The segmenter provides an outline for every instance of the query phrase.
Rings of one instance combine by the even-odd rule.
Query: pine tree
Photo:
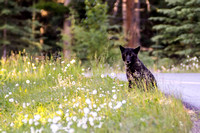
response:
[[[165,0],[169,8],[165,9],[158,9],[158,13],[160,13],[160,16],[150,18],[151,20],[159,22],[160,23],[156,25],[152,28],[157,31],[157,35],[156,35],[151,39],[157,44],[152,47],[157,48],[157,49],[155,53],[159,54],[161,57],[174,58],[184,59],[187,55],[194,56],[199,56],[200,54],[200,37],[199,39],[200,33],[200,1],[198,0]]]
[[[25,47],[29,47],[31,46],[36,47],[40,47],[40,43],[39,45],[37,38],[36,40],[36,36],[39,32],[34,28],[40,24],[35,20],[32,20],[33,11],[32,5],[30,6],[25,6],[23,5],[23,1],[7,0],[0,0],[0,38],[2,38],[0,41],[0,46],[3,50],[3,57],[5,58],[8,53],[8,51],[13,50],[15,51],[24,49]]]

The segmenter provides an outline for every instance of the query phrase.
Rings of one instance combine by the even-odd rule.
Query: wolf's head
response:
[[[136,62],[138,53],[140,49],[140,46],[134,49],[132,48],[125,48],[121,46],[120,45],[121,55],[122,53],[122,58],[126,65],[132,64]]]

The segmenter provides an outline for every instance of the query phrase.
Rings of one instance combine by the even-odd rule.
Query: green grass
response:
[[[109,132],[113,133],[120,132],[124,133],[128,132],[141,133],[178,133],[176,132],[185,133],[190,131],[192,125],[188,114],[185,110],[181,102],[171,97],[166,97],[158,90],[146,92],[141,91],[136,88],[129,92],[128,91],[127,83],[108,77],[102,77],[103,73],[109,70],[100,65],[96,66],[94,62],[90,71],[93,75],[89,77],[85,77],[84,74],[87,73],[87,69],[80,66],[79,61],[70,62],[59,60],[55,62],[51,61],[42,61],[32,60],[28,57],[12,56],[5,62],[1,59],[0,74],[0,131],[12,132],[29,132],[40,131],[49,133],[58,131],[63,132],[91,132],[100,133]]]

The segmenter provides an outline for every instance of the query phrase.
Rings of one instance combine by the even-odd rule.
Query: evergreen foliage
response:
[[[151,17],[150,20],[156,21],[160,23],[156,25],[152,28],[157,31],[157,34],[151,39],[157,44],[152,47],[157,48],[157,50],[153,53],[160,55],[160,57],[174,58],[184,59],[187,55],[194,56],[199,56],[200,54],[200,37],[199,39],[200,33],[200,1],[198,0],[165,0],[167,4],[168,8],[163,9],[159,9],[157,10],[160,15],[156,17]]]
[[[27,6],[23,5],[23,1],[7,0],[0,0],[0,38],[2,38],[0,41],[0,46],[1,48],[6,46],[8,50],[15,50],[13,51],[21,50],[26,47],[32,47],[33,49],[37,48],[41,48],[39,41],[39,38],[37,38],[39,32],[36,28],[40,25],[37,20],[33,19],[33,13],[34,13],[38,12],[33,8],[33,4],[31,1],[31,5]]]
[[[112,36],[110,32],[109,31],[110,26],[108,22],[108,18],[107,11],[108,8],[106,3],[104,3],[100,0],[86,0],[85,3],[86,17],[80,21],[82,22],[82,23],[74,25],[74,40],[73,51],[76,53],[77,57],[83,61],[98,59],[103,55],[107,55],[106,61],[108,61],[113,57],[117,57],[115,56],[120,53],[116,52],[119,51],[117,47],[114,46],[118,45],[108,38],[110,37],[108,36]]]
[[[62,40],[61,30],[63,29],[63,23],[65,16],[66,13],[69,14],[69,8],[64,6],[64,4],[62,3],[57,3],[56,1],[52,0],[41,0],[36,4],[36,8],[42,10],[44,10],[48,12],[47,15],[39,17],[39,20],[42,25],[43,29],[44,27],[44,32],[42,36],[44,37],[43,42],[44,40],[44,44],[42,48],[45,52],[54,53],[57,51],[61,51],[62,47],[63,47]]]

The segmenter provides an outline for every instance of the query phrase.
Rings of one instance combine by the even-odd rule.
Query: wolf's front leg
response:
[[[129,72],[126,73],[126,74],[129,84],[129,86],[127,87],[132,88],[132,84],[131,77],[129,76],[131,76]],[[130,89],[129,90],[130,92]]]
[[[132,82],[133,81],[129,80],[129,84],[128,88],[129,86],[129,92],[131,90],[132,86]]]

